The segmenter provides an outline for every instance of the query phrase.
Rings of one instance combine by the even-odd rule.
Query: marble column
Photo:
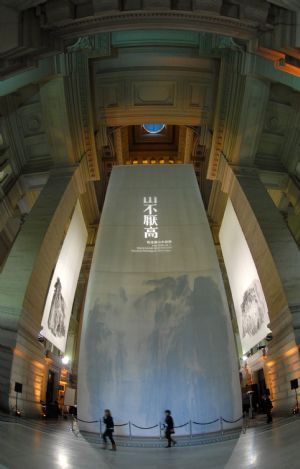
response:
[[[14,244],[0,276],[0,405],[2,409],[9,410],[14,406],[14,388],[15,382],[23,383],[23,391],[20,397],[20,408],[27,414],[37,413],[40,409],[39,401],[43,396],[47,366],[42,345],[37,340],[41,325],[41,321],[45,298],[54,266],[63,240],[65,228],[77,200],[79,192],[76,167],[68,167],[53,171],[32,210],[28,216]]]

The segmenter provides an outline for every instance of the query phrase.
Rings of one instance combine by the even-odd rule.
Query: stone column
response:
[[[60,168],[52,173],[40,196],[25,222],[15,242],[0,276],[0,407],[7,410],[14,406],[15,395],[14,390],[15,381],[23,384],[20,406],[27,414],[39,411],[39,404],[44,388],[44,377],[47,366],[42,345],[37,340],[40,329],[44,303],[52,273],[58,256],[67,225],[78,197],[80,184],[78,179],[79,171],[76,167]]]
[[[223,190],[228,193],[246,238],[260,277],[269,310],[270,322],[273,338],[268,347],[266,366],[269,371],[266,380],[270,386],[276,407],[281,411],[290,411],[294,403],[294,393],[290,388],[290,379],[300,378],[300,359],[299,355],[300,333],[300,252],[282,216],[276,207],[260,179],[256,170],[243,168],[234,168],[226,165],[223,181]]]

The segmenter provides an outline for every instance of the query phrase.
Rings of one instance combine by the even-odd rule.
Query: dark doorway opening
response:
[[[262,368],[257,371],[257,380],[258,394],[259,402],[261,402],[262,398],[267,394],[267,390],[265,380],[264,372],[263,368]]]
[[[48,404],[54,402],[54,392],[55,376],[55,372],[50,370],[49,369],[48,376],[46,394],[46,403]]]

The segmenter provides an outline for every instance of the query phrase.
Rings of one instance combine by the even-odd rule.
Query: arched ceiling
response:
[[[135,29],[144,31],[148,29],[163,30],[181,30],[195,32],[208,32],[242,40],[255,50],[275,61],[279,58],[271,54],[272,49],[281,50],[281,60],[297,54],[300,38],[297,32],[297,19],[299,15],[298,0],[157,0],[2,0],[0,7],[0,16],[7,19],[6,26],[2,24],[0,35],[0,74],[5,75],[17,70],[31,65],[37,60],[47,55],[65,51],[67,47],[80,37],[89,36],[103,32],[122,31]]]
[[[216,199],[209,206],[221,207],[215,186],[222,175],[222,162],[254,168],[264,173],[265,181],[276,180],[265,174],[286,172],[297,179],[299,159],[300,82],[298,22],[293,3],[258,0],[247,2],[242,0],[190,1],[71,1],[54,0],[41,2],[1,2],[2,14],[9,14],[11,28],[2,31],[5,39],[0,46],[0,72],[3,78],[0,85],[0,143],[3,199],[13,187],[15,196],[1,205],[6,218],[16,211],[17,197],[23,198],[23,187],[14,185],[20,174],[35,175],[51,170],[54,166],[75,164],[82,166],[82,178],[88,190],[82,197],[91,222],[96,222],[99,216],[97,201],[101,204],[112,165],[146,161],[151,150],[138,148],[133,138],[138,135],[133,132],[146,122],[164,122],[177,138],[168,149],[161,149],[161,157],[156,153],[155,160],[174,161],[194,164],[204,199]]]

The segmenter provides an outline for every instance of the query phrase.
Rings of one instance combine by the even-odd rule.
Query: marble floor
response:
[[[245,435],[241,435],[238,439],[196,447],[178,447],[170,449],[160,448],[118,448],[118,452],[104,451],[97,445],[89,443],[83,439],[78,438],[66,427],[53,424],[49,426],[37,425],[28,426],[24,423],[0,422],[0,469],[33,469],[38,468],[49,469],[93,468],[106,469],[197,469],[246,469],[250,468],[267,469],[300,469],[300,419],[296,418],[277,426],[260,429],[249,429]]]

